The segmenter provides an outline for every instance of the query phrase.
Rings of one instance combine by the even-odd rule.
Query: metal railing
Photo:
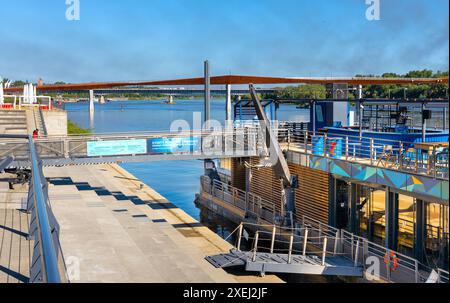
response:
[[[269,231],[261,231],[260,235],[272,233],[281,236],[276,230],[292,233],[294,238],[294,248],[289,248],[290,254],[298,252],[295,248],[297,244],[304,248],[307,243],[319,249],[314,253],[321,256],[324,261],[327,255],[342,256],[352,261],[355,265],[362,266],[366,271],[369,267],[368,261],[379,263],[379,271],[375,279],[381,279],[389,282],[402,283],[425,283],[433,270],[415,259],[372,242],[362,237],[353,234],[345,230],[333,227],[307,216],[302,216],[297,225],[301,228],[294,228],[279,226],[280,213],[276,212],[273,204],[252,193],[247,193],[217,180],[212,180],[206,176],[202,176],[200,182],[201,190],[223,201],[244,211],[251,212],[257,216],[257,225],[263,226]],[[448,283],[448,271],[436,268],[440,277],[438,282]],[[272,209],[269,216],[264,216],[263,208]],[[253,243],[253,251],[261,250],[261,245]],[[236,247],[241,248],[239,239]],[[275,251],[272,243],[270,251]],[[269,232],[275,226],[275,231]],[[306,248],[299,249],[303,252]],[[260,243],[265,240],[259,239]]]
[[[27,210],[31,215],[29,231],[30,237],[34,239],[34,248],[32,260],[30,267],[30,282],[34,283],[38,282],[49,283],[59,283],[67,281],[64,262],[62,256],[58,233],[59,227],[49,204],[47,182],[42,172],[42,166],[36,148],[34,141],[31,136],[25,135],[0,135],[0,139],[13,139],[28,145],[29,156],[31,171],[27,203]]]
[[[392,169],[412,173],[427,175],[431,176],[435,178],[448,180],[449,176],[449,156],[447,147],[430,146],[428,150],[424,149],[419,146],[422,142],[411,142],[364,136],[358,136],[346,135],[342,133],[331,130],[327,132],[295,131],[291,128],[278,128],[277,132],[280,144],[289,150],[296,150],[308,154],[315,155],[352,162],[363,163],[367,165]],[[446,140],[448,143],[448,135]]]
[[[254,194],[241,190],[218,180],[213,180],[212,183],[210,178],[206,176],[201,176],[201,186],[202,190],[239,209],[255,216],[258,223],[263,220],[269,223],[278,223],[281,217],[281,215],[276,209],[274,204],[269,202]]]

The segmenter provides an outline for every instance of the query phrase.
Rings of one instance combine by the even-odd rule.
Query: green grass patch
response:
[[[86,134],[90,134],[92,133],[90,129],[86,129],[79,126],[75,123],[69,120],[68,121],[67,127],[68,129],[68,133],[69,135]]]

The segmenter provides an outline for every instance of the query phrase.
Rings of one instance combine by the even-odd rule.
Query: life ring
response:
[[[398,269],[399,265],[399,261],[395,253],[393,252],[387,253],[389,252],[387,252],[384,257],[384,262],[391,265],[391,269],[394,271]]]

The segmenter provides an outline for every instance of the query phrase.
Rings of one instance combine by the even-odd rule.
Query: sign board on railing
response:
[[[147,141],[143,139],[141,140],[129,140],[107,141],[95,141],[87,142],[87,154],[89,157],[104,156],[129,155],[147,154]]]
[[[148,140],[149,151],[152,153],[172,153],[189,152],[193,152],[199,150],[200,146],[200,141],[199,137],[176,137],[172,138],[156,138]]]

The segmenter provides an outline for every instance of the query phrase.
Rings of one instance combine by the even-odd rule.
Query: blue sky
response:
[[[0,76],[33,81],[41,77],[47,82],[57,81],[76,82],[111,80],[148,80],[198,76],[202,75],[202,61],[207,58],[211,61],[212,74],[234,74],[288,76],[351,76],[357,74],[378,74],[390,71],[400,73],[415,69],[449,70],[449,29],[448,0],[381,0],[381,20],[369,22],[364,15],[367,8],[364,0],[137,0],[80,0],[80,21],[67,21],[65,17],[66,7],[65,0],[0,0]]]

